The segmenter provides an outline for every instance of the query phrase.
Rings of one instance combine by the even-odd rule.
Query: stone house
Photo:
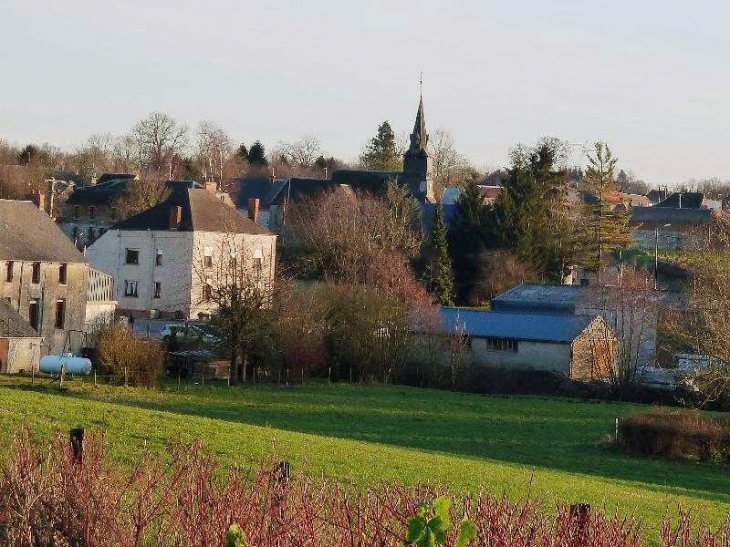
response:
[[[42,339],[41,354],[58,353],[65,350],[75,352],[83,346],[89,264],[87,260],[64,235],[52,219],[29,201],[0,200],[0,298],[18,314]]]
[[[254,275],[268,286],[272,286],[275,269],[276,236],[239,213],[236,209],[217,198],[215,194],[203,189],[176,188],[164,202],[113,226],[88,249],[88,256],[93,266],[114,278],[114,300],[118,301],[119,313],[133,318],[156,317],[195,319],[207,316],[216,309],[210,301],[210,278],[222,262],[237,260],[247,264]]]
[[[517,313],[443,307],[440,312],[443,324],[441,333],[462,336],[466,341],[465,358],[472,366],[492,367],[513,370],[533,370],[564,375],[572,379],[584,381],[609,378],[616,339],[601,316],[554,315],[541,313]]]

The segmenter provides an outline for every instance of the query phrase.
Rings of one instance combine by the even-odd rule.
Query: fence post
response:
[[[73,455],[73,459],[74,463],[81,464],[83,460],[83,452],[84,432],[84,428],[72,428],[69,433],[69,437]]]
[[[98,371],[94,370],[94,385],[96,388],[97,384],[97,372]]]
[[[127,368],[125,365],[124,370],[124,383],[125,387],[128,387],[128,379]]]
[[[616,418],[615,421],[615,445],[618,446],[619,444],[619,418]]]

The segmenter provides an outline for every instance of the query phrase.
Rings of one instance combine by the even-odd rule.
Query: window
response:
[[[91,220],[95,219],[96,214],[96,210],[95,206],[89,206],[88,213],[89,213],[89,217]]]
[[[31,300],[29,304],[29,322],[32,328],[39,332],[40,332],[40,313],[39,304],[37,300]]]
[[[112,220],[116,220],[117,218],[117,208],[115,207],[111,207],[110,212],[111,221]]]
[[[80,207],[78,206],[74,206],[73,209],[73,219],[74,219],[78,220],[80,215]]]
[[[134,298],[138,297],[138,280],[125,280],[124,285],[124,296],[127,297],[134,297]]]
[[[139,264],[139,249],[132,249],[126,248],[125,261],[126,264],[137,265]]]
[[[156,252],[155,261],[155,265],[158,266],[162,266],[163,264],[163,254],[161,249],[157,249]]]
[[[8,261],[7,263],[6,261],[6,266],[5,281],[8,282],[12,282],[13,278],[14,262],[10,261]]]
[[[154,292],[153,297],[156,298],[160,298],[161,296],[161,282],[154,282]]]
[[[56,300],[55,317],[55,321],[54,325],[56,329],[64,329],[65,321],[65,315],[66,305],[65,300]]]
[[[255,274],[257,277],[261,277],[262,273],[263,263],[263,259],[261,258],[255,258],[254,261],[254,270]]]
[[[79,235],[79,228],[76,226],[75,225],[72,229],[72,238],[74,241],[75,243],[78,239]]]
[[[205,268],[209,268],[212,267],[213,263],[212,262],[212,256],[210,255],[205,255],[204,258],[204,266]]]
[[[41,264],[38,262],[36,262],[32,264],[32,284],[36,284],[40,283],[41,273]]]
[[[485,340],[487,351],[493,351],[516,352],[518,351],[518,340],[493,337],[487,337]]]
[[[203,297],[203,301],[207,302],[211,300],[212,294],[212,290],[210,285],[206,283],[206,284],[203,285],[202,289]]]
[[[67,282],[67,264],[64,263],[59,266],[59,278],[58,276],[59,283],[65,285]]]

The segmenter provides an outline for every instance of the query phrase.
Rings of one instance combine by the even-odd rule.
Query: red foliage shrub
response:
[[[660,411],[652,411],[628,416],[619,422],[618,442],[629,454],[654,455],[678,459],[697,459],[703,461],[713,461],[730,462],[730,421],[725,419],[712,419],[698,412],[680,411],[672,412]]]
[[[428,488],[403,488],[391,485],[358,493],[328,481],[290,480],[264,468],[249,475],[232,469],[226,476],[198,446],[173,448],[169,460],[146,458],[126,473],[104,462],[104,438],[86,437],[82,461],[75,460],[73,450],[61,435],[57,435],[48,450],[42,451],[26,431],[17,439],[14,456],[2,467],[0,477],[0,545],[25,546],[67,545],[102,546],[223,546],[227,528],[236,522],[245,533],[251,547],[403,546],[407,520],[417,512],[419,505],[444,493]],[[640,539],[636,520],[606,517],[602,512],[558,508],[557,516],[548,516],[534,502],[518,503],[481,495],[452,500],[453,521],[465,514],[477,527],[478,535],[472,547],[638,547]],[[662,532],[661,547],[694,547],[727,546],[728,525],[715,535],[704,529],[693,536],[690,518],[684,513],[676,529],[666,524]],[[454,545],[456,530],[454,526],[444,545]]]

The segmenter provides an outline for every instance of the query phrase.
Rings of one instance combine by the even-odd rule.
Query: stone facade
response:
[[[0,262],[0,296],[27,321],[42,337],[42,354],[59,353],[64,350],[75,352],[82,348],[86,306],[86,293],[90,266],[85,263],[33,262],[6,260]]]

